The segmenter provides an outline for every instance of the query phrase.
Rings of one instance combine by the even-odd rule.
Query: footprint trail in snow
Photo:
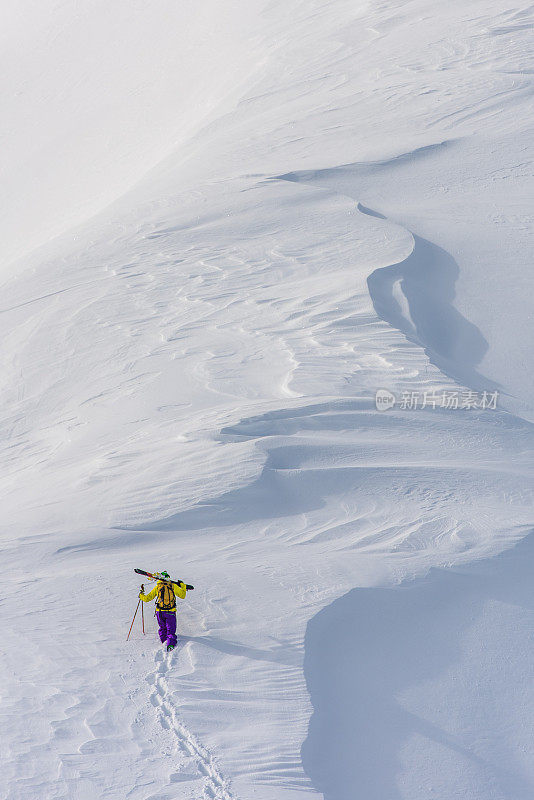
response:
[[[223,777],[211,753],[181,721],[176,707],[171,700],[171,693],[167,678],[169,670],[177,665],[182,649],[179,645],[173,653],[165,654],[161,651],[156,654],[155,659],[157,666],[155,672],[148,676],[147,681],[154,687],[150,697],[151,704],[157,709],[159,720],[164,730],[171,732],[175,739],[176,748],[190,761],[194,762],[197,773],[202,779],[204,797],[208,800],[239,800],[230,790],[229,781]],[[177,771],[170,776],[171,783],[191,780],[191,773]]]

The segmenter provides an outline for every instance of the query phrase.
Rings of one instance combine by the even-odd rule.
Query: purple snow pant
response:
[[[177,643],[176,630],[176,613],[163,610],[157,609],[156,614],[159,627],[159,636],[162,643],[168,642],[166,643],[175,647]]]

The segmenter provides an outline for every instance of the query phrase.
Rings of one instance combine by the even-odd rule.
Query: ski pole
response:
[[[141,606],[142,612],[142,628],[143,634],[145,634],[144,619],[144,604],[143,602]],[[141,588],[144,594],[144,586],[142,583]]]
[[[141,600],[139,599],[130,628],[126,641],[128,641],[135,619]]]

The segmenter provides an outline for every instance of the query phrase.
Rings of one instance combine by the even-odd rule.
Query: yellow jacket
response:
[[[155,587],[147,594],[140,592],[139,597],[143,602],[149,602],[157,596],[160,588],[166,583],[170,583],[175,594],[181,599],[185,599],[186,593],[186,584],[182,582],[178,583],[170,582],[158,581]],[[166,610],[171,612],[176,611],[176,604],[174,607]],[[156,607],[159,607],[158,602],[156,602]]]

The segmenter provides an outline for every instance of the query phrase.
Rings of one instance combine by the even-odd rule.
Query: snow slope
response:
[[[3,757],[0,794],[11,800],[62,798],[272,800],[312,798],[523,800],[533,795],[531,530],[533,526],[532,279],[532,8],[486,2],[279,2],[180,4],[63,4],[48,2],[3,10],[5,51],[3,229],[7,265],[2,274],[2,552],[4,569],[2,683]],[[197,587],[179,607],[180,648],[168,656],[159,649],[150,606],[128,643],[124,642],[137,600],[136,567],[167,570]],[[375,408],[374,395],[380,387],[397,393],[500,391],[498,410]]]
[[[120,0],[111,4],[98,0],[89,3],[21,0],[15,4],[2,4],[0,32],[3,57],[1,84],[1,204],[0,233],[6,262],[21,257],[37,246],[79,224],[116,199],[167,155],[175,151],[214,115],[218,115],[238,97],[243,74],[251,74],[262,59],[262,46],[254,37],[257,9],[262,7],[261,0],[252,0],[248,4],[205,2],[198,6],[161,0],[156,3]]]

